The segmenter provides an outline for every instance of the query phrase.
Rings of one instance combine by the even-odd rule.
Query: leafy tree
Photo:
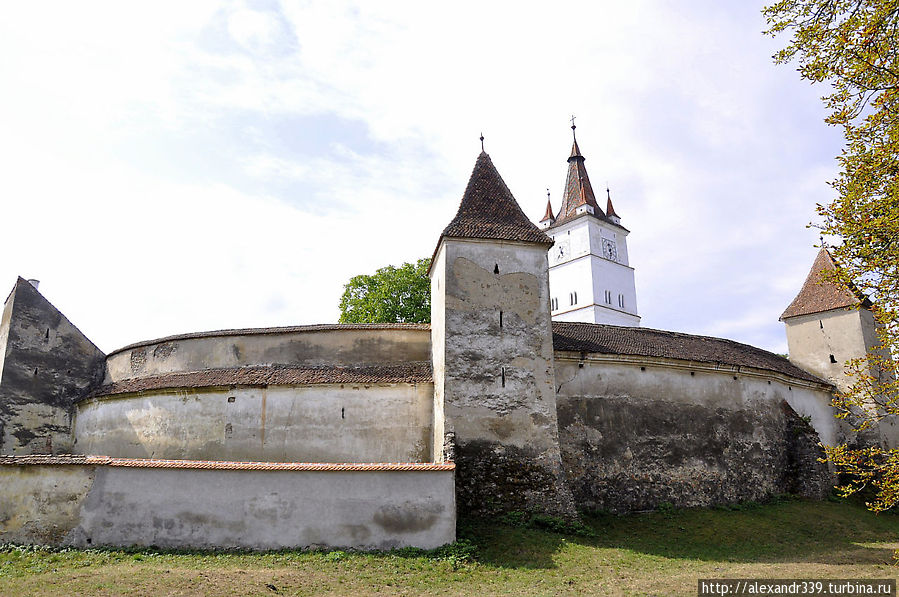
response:
[[[430,283],[427,273],[431,259],[423,258],[414,263],[404,263],[399,267],[389,266],[381,268],[371,275],[356,275],[345,286],[340,302],[340,323],[387,323],[410,322],[420,323],[430,321]]]
[[[899,386],[896,381],[899,352],[899,0],[782,0],[764,9],[771,36],[788,32],[793,38],[774,58],[777,63],[797,62],[801,77],[812,82],[830,84],[830,93],[822,98],[829,112],[825,122],[842,128],[847,143],[838,159],[841,170],[837,179],[830,182],[838,197],[828,204],[817,205],[822,233],[838,240],[830,250],[838,267],[832,280],[871,298],[881,350],[865,359],[850,361],[847,366],[853,377],[852,387],[834,399],[841,418],[846,418],[860,431],[870,428],[884,417],[899,415]],[[847,494],[872,484],[878,493],[869,507],[879,512],[899,504],[899,451],[876,446],[865,448],[827,447],[827,456],[840,472],[850,474],[851,482],[842,488]]]

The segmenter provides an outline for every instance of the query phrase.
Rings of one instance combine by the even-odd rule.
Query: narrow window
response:
[[[341,418],[344,419],[345,419],[345,407],[342,407],[341,410]]]
[[[606,290],[605,293],[605,299],[607,304],[611,304],[611,296],[612,294],[610,290]]]
[[[577,298],[577,294],[575,291],[574,296],[574,304],[577,304],[578,299]]]
[[[837,363],[837,361],[834,355],[832,354],[829,355],[830,361],[832,363]]]
[[[619,294],[618,301],[619,306],[622,308],[626,307],[625,306],[624,296],[623,294]]]
[[[501,373],[501,383],[502,387],[505,387],[506,382],[505,375],[505,370],[506,369],[502,368]]]
[[[499,315],[499,325],[502,329],[503,325],[503,312],[504,311],[500,310]]]
[[[820,329],[823,329],[823,321],[821,320],[819,320],[819,325]]]
[[[498,264],[495,264],[494,273],[498,275],[500,273],[499,271]]]

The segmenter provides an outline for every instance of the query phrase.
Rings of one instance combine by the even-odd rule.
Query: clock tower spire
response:
[[[640,318],[637,312],[634,270],[629,264],[626,238],[629,232],[621,223],[621,219],[614,209],[608,187],[605,212],[598,203],[585,166],[586,159],[582,154],[576,138],[576,127],[572,119],[573,146],[568,159],[568,172],[559,213],[551,220],[544,217],[545,232],[556,242],[549,252],[549,272],[552,318],[559,321],[574,321],[631,326],[639,326]]]

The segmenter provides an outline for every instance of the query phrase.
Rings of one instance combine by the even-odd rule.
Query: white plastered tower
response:
[[[607,190],[607,206],[604,212],[598,205],[584,165],[585,159],[581,154],[575,137],[568,161],[569,167],[561,208],[556,216],[548,200],[546,214],[539,224],[555,243],[549,253],[549,267],[552,320],[609,324],[635,327],[640,325],[633,269],[629,264],[627,241],[628,230],[622,226]]]
[[[876,332],[877,327],[867,299],[838,286],[829,280],[828,275],[836,266],[829,252],[821,248],[801,290],[779,318],[785,323],[790,362],[830,382],[841,392],[849,391],[854,379],[847,373],[846,364],[849,360],[861,358],[880,350]],[[899,446],[899,423],[893,415],[881,420],[876,431],[880,442],[891,448]],[[871,370],[871,376],[878,377],[878,371]]]

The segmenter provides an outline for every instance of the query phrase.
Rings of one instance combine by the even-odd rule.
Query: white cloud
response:
[[[797,290],[814,254],[815,232],[806,230],[815,202],[826,198],[840,139],[821,123],[820,93],[768,58],[780,42],[764,39],[758,8],[645,1],[625,4],[587,3],[522,10],[519,4],[460,2],[445,6],[418,2],[153,3],[59,4],[48,19],[46,7],[22,4],[4,8],[0,26],[0,77],[11,92],[0,95],[0,160],[12,173],[0,181],[9,247],[0,258],[0,283],[19,274],[43,278],[42,290],[106,349],[144,337],[208,327],[286,324],[334,320],[342,282],[354,274],[430,254],[442,226],[452,217],[479,148],[477,136],[483,130],[488,151],[525,211],[535,220],[542,216],[547,185],[558,208],[570,139],[566,118],[574,112],[590,175],[598,191],[608,180],[617,210],[631,230],[630,247],[645,325],[755,339],[774,347],[780,328],[776,316]]]

